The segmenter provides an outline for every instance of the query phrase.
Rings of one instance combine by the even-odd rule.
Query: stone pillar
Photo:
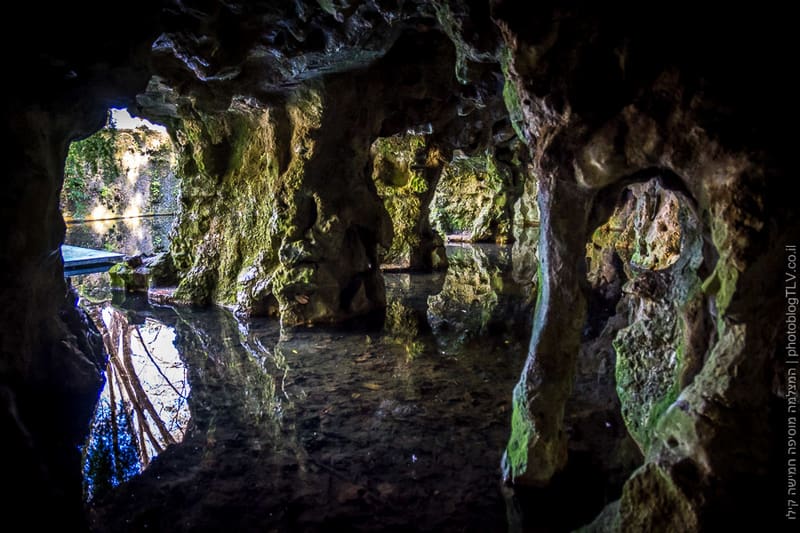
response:
[[[550,174],[540,177],[539,206],[541,217],[539,248],[538,293],[533,329],[528,358],[513,397],[512,432],[503,460],[504,479],[535,486],[547,484],[554,473],[565,465],[567,458],[566,436],[563,425],[564,405],[571,392],[575,361],[581,341],[581,331],[585,320],[586,302],[581,286],[585,277],[585,238],[592,195],[574,184]]]

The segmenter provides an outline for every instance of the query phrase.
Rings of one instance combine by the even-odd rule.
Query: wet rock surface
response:
[[[447,258],[443,245],[443,234],[434,230],[430,222],[430,205],[437,189],[445,162],[444,155],[434,146],[428,146],[429,139],[421,135],[404,135],[377,139],[371,147],[372,163],[372,175],[378,194],[390,216],[393,232],[391,246],[378,255],[382,263],[401,268],[407,268],[426,271],[447,269]]]
[[[441,233],[449,236],[450,240],[458,240],[466,242],[491,242],[506,243],[512,241],[512,206],[519,194],[514,174],[509,166],[496,160],[493,153],[455,159],[446,166],[433,199],[431,208],[434,227]]]
[[[604,521],[622,530],[695,528],[704,530],[759,522],[740,505],[755,493],[773,522],[781,516],[768,494],[775,496],[775,452],[780,429],[770,417],[781,393],[764,376],[778,372],[772,341],[780,311],[777,282],[765,273],[776,267],[782,244],[789,236],[788,217],[792,209],[783,200],[781,172],[789,156],[769,114],[748,112],[756,99],[776,101],[760,77],[782,77],[776,33],[760,38],[758,49],[744,46],[731,53],[741,31],[770,16],[731,9],[724,14],[722,27],[716,11],[697,9],[691,23],[684,23],[682,11],[672,6],[646,13],[638,9],[602,10],[538,5],[541,20],[558,20],[558,24],[528,25],[518,3],[499,3],[494,14],[510,52],[503,61],[507,81],[504,92],[512,120],[530,145],[535,174],[539,180],[539,210],[541,215],[539,297],[529,358],[515,393],[514,423],[506,455],[507,474],[519,484],[546,485],[567,462],[568,440],[562,413],[573,383],[575,364],[593,297],[585,282],[583,241],[609,216],[621,188],[658,177],[663,185],[686,194],[702,223],[703,261],[698,271],[705,289],[686,309],[693,365],[700,372],[679,384],[676,397],[656,419],[644,466],[626,483],[615,519]],[[734,71],[744,56],[760,73],[743,85],[733,82]],[[730,459],[746,449],[760,450],[743,471]],[[680,46],[664,46],[675,28],[683,28]],[[698,325],[715,322],[716,331]],[[581,86],[585,79],[601,83]]]

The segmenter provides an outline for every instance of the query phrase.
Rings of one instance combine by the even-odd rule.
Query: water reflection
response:
[[[508,334],[530,307],[528,296],[513,279],[510,248],[492,245],[447,246],[450,265],[441,292],[428,298],[428,321],[441,350],[450,351],[461,347],[472,340],[490,335],[501,336]]]
[[[153,319],[145,319],[140,323],[132,322],[124,311],[105,303],[84,305],[100,329],[109,359],[106,370],[106,384],[102,392],[92,425],[90,438],[84,451],[85,457],[84,475],[86,496],[89,500],[101,496],[111,488],[128,479],[146,467],[154,457],[168,446],[182,441],[190,417],[187,401],[190,389],[185,367],[173,343],[175,336],[173,329]]]
[[[494,330],[495,335],[472,335],[470,342],[444,348],[430,322],[446,320],[428,302],[428,296],[449,286],[454,290],[465,273],[456,269],[447,275],[386,275],[389,306],[385,328],[380,331],[309,328],[282,335],[275,321],[257,320],[241,323],[223,309],[199,310],[154,306],[129,298],[120,310],[130,321],[154,320],[174,331],[174,343],[192,389],[187,401],[190,416],[183,441],[167,446],[140,475],[95,500],[90,514],[95,531],[282,530],[430,530],[497,531],[506,529],[505,507],[498,487],[500,457],[508,434],[510,394],[524,359],[530,308],[508,306],[515,314],[505,317],[513,328]],[[462,323],[470,317],[447,312],[445,318],[454,330],[480,330]],[[512,291],[503,288],[496,301],[510,300]],[[487,266],[500,256],[483,253]]]

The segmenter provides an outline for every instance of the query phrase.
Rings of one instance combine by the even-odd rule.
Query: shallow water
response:
[[[509,432],[511,391],[523,365],[530,328],[530,300],[510,278],[510,250],[494,246],[449,247],[451,267],[446,275],[386,274],[388,310],[382,329],[305,328],[282,335],[275,321],[259,320],[240,322],[224,309],[199,310],[154,306],[136,298],[94,309],[118,318],[109,329],[119,338],[145,331],[143,342],[130,341],[130,362],[144,389],[156,389],[164,402],[136,410],[121,403],[116,415],[128,417],[127,440],[119,438],[125,431],[117,424],[116,449],[109,434],[113,426],[98,415],[85,456],[100,465],[97,442],[120,455],[113,468],[95,468],[94,497],[89,506],[93,528],[98,531],[319,531],[326,530],[385,531],[507,531],[505,503],[500,491],[499,463]],[[155,426],[147,412],[163,412],[165,420],[184,421],[184,427],[165,427],[175,442],[168,445],[151,426],[154,441],[146,451],[147,461],[135,443],[149,441],[139,422]],[[146,371],[146,344],[159,367],[169,367],[172,374]],[[157,332],[172,343],[149,342]],[[175,357],[158,353],[174,349]],[[164,383],[173,380],[174,391]]]

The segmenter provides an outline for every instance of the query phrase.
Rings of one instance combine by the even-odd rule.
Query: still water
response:
[[[523,365],[530,328],[530,299],[511,278],[510,250],[495,246],[449,247],[451,266],[446,274],[386,274],[388,307],[383,328],[306,328],[282,334],[275,320],[240,321],[220,307],[203,310],[152,305],[138,297],[86,304],[97,321],[101,319],[111,359],[108,378],[85,451],[85,484],[92,527],[97,531],[507,531],[506,508],[499,486],[499,461],[509,433],[511,393]]]

